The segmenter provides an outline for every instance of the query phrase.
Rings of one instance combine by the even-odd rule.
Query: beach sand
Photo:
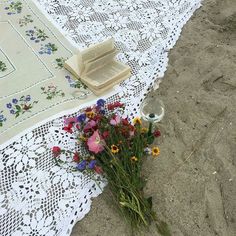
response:
[[[202,6],[185,26],[179,40],[174,48],[169,52],[169,66],[159,89],[153,93],[165,103],[165,117],[158,126],[163,134],[157,142],[161,150],[160,156],[155,160],[150,157],[144,164],[144,174],[147,179],[146,194],[153,196],[154,209],[161,219],[165,220],[169,225],[173,236],[236,236],[236,102],[236,0],[204,0]],[[128,228],[114,208],[108,202],[108,193],[106,189],[99,197],[93,200],[91,210],[82,221],[78,222],[73,231],[72,236],[126,236],[130,235]],[[142,234],[146,236],[158,235],[152,226],[150,231]]]

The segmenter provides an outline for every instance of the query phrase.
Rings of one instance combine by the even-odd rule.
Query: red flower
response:
[[[119,102],[115,102],[114,105],[116,107],[123,107],[124,104]]]
[[[52,149],[52,150],[54,157],[55,157],[59,156],[61,152],[61,148],[57,146],[54,146]]]
[[[153,134],[155,136],[153,137],[157,137],[161,136],[161,132],[159,130],[155,130]]]
[[[91,109],[93,108],[89,107],[85,109],[85,112],[91,112],[93,110]]]
[[[104,131],[102,135],[104,139],[108,138],[109,136],[109,131]]]
[[[76,124],[76,127],[79,131],[80,129],[80,125],[78,124]]]
[[[122,123],[124,126],[128,126],[129,124],[128,119],[126,118],[124,119],[122,119]]]
[[[101,120],[102,116],[98,114],[94,116],[93,120],[97,122]]]
[[[80,158],[78,152],[75,152],[73,156],[73,161],[78,162],[80,162]]]
[[[108,110],[113,110],[115,108],[113,104],[108,104],[107,106]]]
[[[70,133],[73,133],[72,126],[73,128],[73,123],[69,123],[68,126],[63,127],[63,130]]]
[[[95,172],[98,174],[102,174],[103,172],[102,168],[99,166],[95,165],[94,168]]]
[[[107,105],[109,106],[108,107],[107,106],[108,110],[113,110],[115,108],[119,107],[123,107],[124,104],[119,102],[115,102]]]

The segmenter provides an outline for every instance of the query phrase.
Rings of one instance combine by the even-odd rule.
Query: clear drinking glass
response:
[[[144,100],[141,105],[140,110],[141,115],[144,120],[153,123],[160,122],[164,116],[164,105],[163,103],[158,97],[154,96],[150,96],[145,99]]]

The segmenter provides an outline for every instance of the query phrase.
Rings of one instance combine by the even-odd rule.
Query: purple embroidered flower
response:
[[[86,162],[84,159],[83,161],[79,163],[76,167],[77,169],[82,171],[83,170],[86,168]]]
[[[12,105],[13,104],[10,103],[6,104],[6,107],[10,109],[11,107],[12,109]]]
[[[105,100],[103,99],[99,99],[97,102],[97,106],[99,107],[103,107],[105,104]]]
[[[94,169],[95,166],[97,161],[95,160],[91,160],[88,166],[88,168],[93,169]]]
[[[11,109],[10,112],[11,114],[15,114],[15,110]]]
[[[105,109],[102,109],[98,112],[100,112],[100,114],[105,115]]]
[[[86,120],[86,114],[82,114],[77,117],[77,121],[82,123],[83,122]]]
[[[27,95],[25,99],[26,101],[30,101],[31,99],[30,95]]]
[[[13,100],[12,98],[12,103],[15,104],[19,103],[18,102],[18,101],[15,97]]]

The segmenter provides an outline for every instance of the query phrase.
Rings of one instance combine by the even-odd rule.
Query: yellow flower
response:
[[[87,113],[86,111],[86,116],[89,118],[93,118],[95,115],[96,114],[92,111],[88,111]]]
[[[145,127],[144,126],[141,130],[141,133],[147,133],[148,131],[149,130]]]
[[[138,117],[134,118],[133,121],[134,125],[138,124],[141,125],[142,123],[140,118]]]
[[[111,152],[114,153],[114,154],[119,152],[119,148],[115,145],[111,145]]]
[[[153,147],[152,150],[152,155],[154,156],[158,156],[160,153],[160,149],[157,147]]]
[[[134,157],[131,157],[131,161],[135,161],[134,162],[138,161],[138,158],[136,156],[132,156]]]
[[[87,137],[86,137],[82,135],[80,136],[80,140],[85,142],[86,140],[87,142]]]

